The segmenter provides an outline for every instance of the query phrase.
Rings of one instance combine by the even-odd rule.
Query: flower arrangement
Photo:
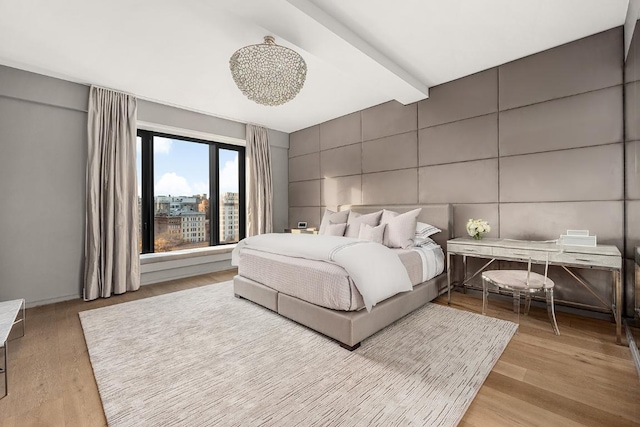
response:
[[[469,219],[466,226],[467,231],[470,236],[477,240],[482,239],[483,235],[491,231],[491,227],[487,221],[480,219]]]

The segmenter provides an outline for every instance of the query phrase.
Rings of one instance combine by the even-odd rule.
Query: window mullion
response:
[[[210,154],[209,162],[210,188],[210,219],[210,245],[219,245],[220,239],[219,198],[219,165],[218,148],[216,144],[210,144],[209,154]]]
[[[139,131],[142,141],[142,171],[141,175],[142,181],[142,204],[141,208],[142,222],[142,253],[150,253],[154,251],[153,241],[154,225],[154,206],[153,202],[154,198],[153,189],[153,137],[151,133],[147,131]]]

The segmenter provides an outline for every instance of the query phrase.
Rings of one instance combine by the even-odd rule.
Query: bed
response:
[[[244,248],[241,252],[238,270],[238,275],[234,277],[234,292],[236,297],[243,298],[263,306],[335,340],[348,350],[354,350],[360,346],[361,341],[432,300],[448,289],[446,274],[442,273],[431,278],[427,270],[419,268],[429,259],[429,248],[425,248],[421,254],[414,250],[394,249],[410,277],[412,290],[394,295],[379,302],[369,310],[364,308],[365,304],[353,281],[341,267],[321,261],[305,260],[280,254],[271,254]],[[417,220],[434,225],[443,231],[430,237],[446,252],[446,241],[452,237],[453,224],[451,204],[433,205],[372,206],[352,205],[339,206],[340,212],[349,209],[362,215],[387,209],[402,213],[418,208],[423,208]],[[442,265],[438,270],[446,272],[446,266]]]

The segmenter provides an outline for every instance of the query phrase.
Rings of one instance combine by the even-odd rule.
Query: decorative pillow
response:
[[[375,227],[379,225],[380,221],[383,211],[380,211],[369,214],[363,215],[351,211],[348,218],[347,224],[347,228],[345,233],[345,237],[358,238],[360,230],[360,224],[366,224]]]
[[[361,223],[358,238],[360,239],[372,241],[373,242],[382,244],[383,242],[384,232],[387,224],[378,225],[380,226],[373,227],[367,224]]]
[[[330,236],[344,236],[345,230],[347,226],[347,224],[346,223],[334,224],[332,223],[327,226],[324,234]]]
[[[349,210],[339,212],[335,212],[328,209],[326,209],[322,219],[319,231],[319,234],[326,234],[326,229],[330,223],[337,224],[347,223],[348,218],[349,214]]]
[[[413,239],[415,235],[417,222],[417,218],[421,211],[421,207],[414,210],[401,214],[390,211],[383,211],[383,222],[387,224],[383,243],[390,248],[401,248],[406,249],[414,246],[414,242]],[[385,216],[384,214],[390,212]]]
[[[415,234],[416,237],[428,237],[437,233],[441,232],[442,230],[432,225],[426,223],[418,222],[417,222]]]

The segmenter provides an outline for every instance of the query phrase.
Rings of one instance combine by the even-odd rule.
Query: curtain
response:
[[[92,86],[90,90],[88,121],[88,141],[85,250],[84,281],[84,299],[88,301],[101,297],[106,298],[112,295],[138,289],[140,285],[138,242],[138,214],[136,159],[136,125],[137,99],[130,95]]]
[[[247,221],[247,236],[251,236],[259,234],[270,233],[273,231],[272,219],[273,199],[273,194],[271,160],[271,156],[267,130],[265,128],[249,124],[248,123],[246,131],[246,150],[248,162],[248,198]]]

